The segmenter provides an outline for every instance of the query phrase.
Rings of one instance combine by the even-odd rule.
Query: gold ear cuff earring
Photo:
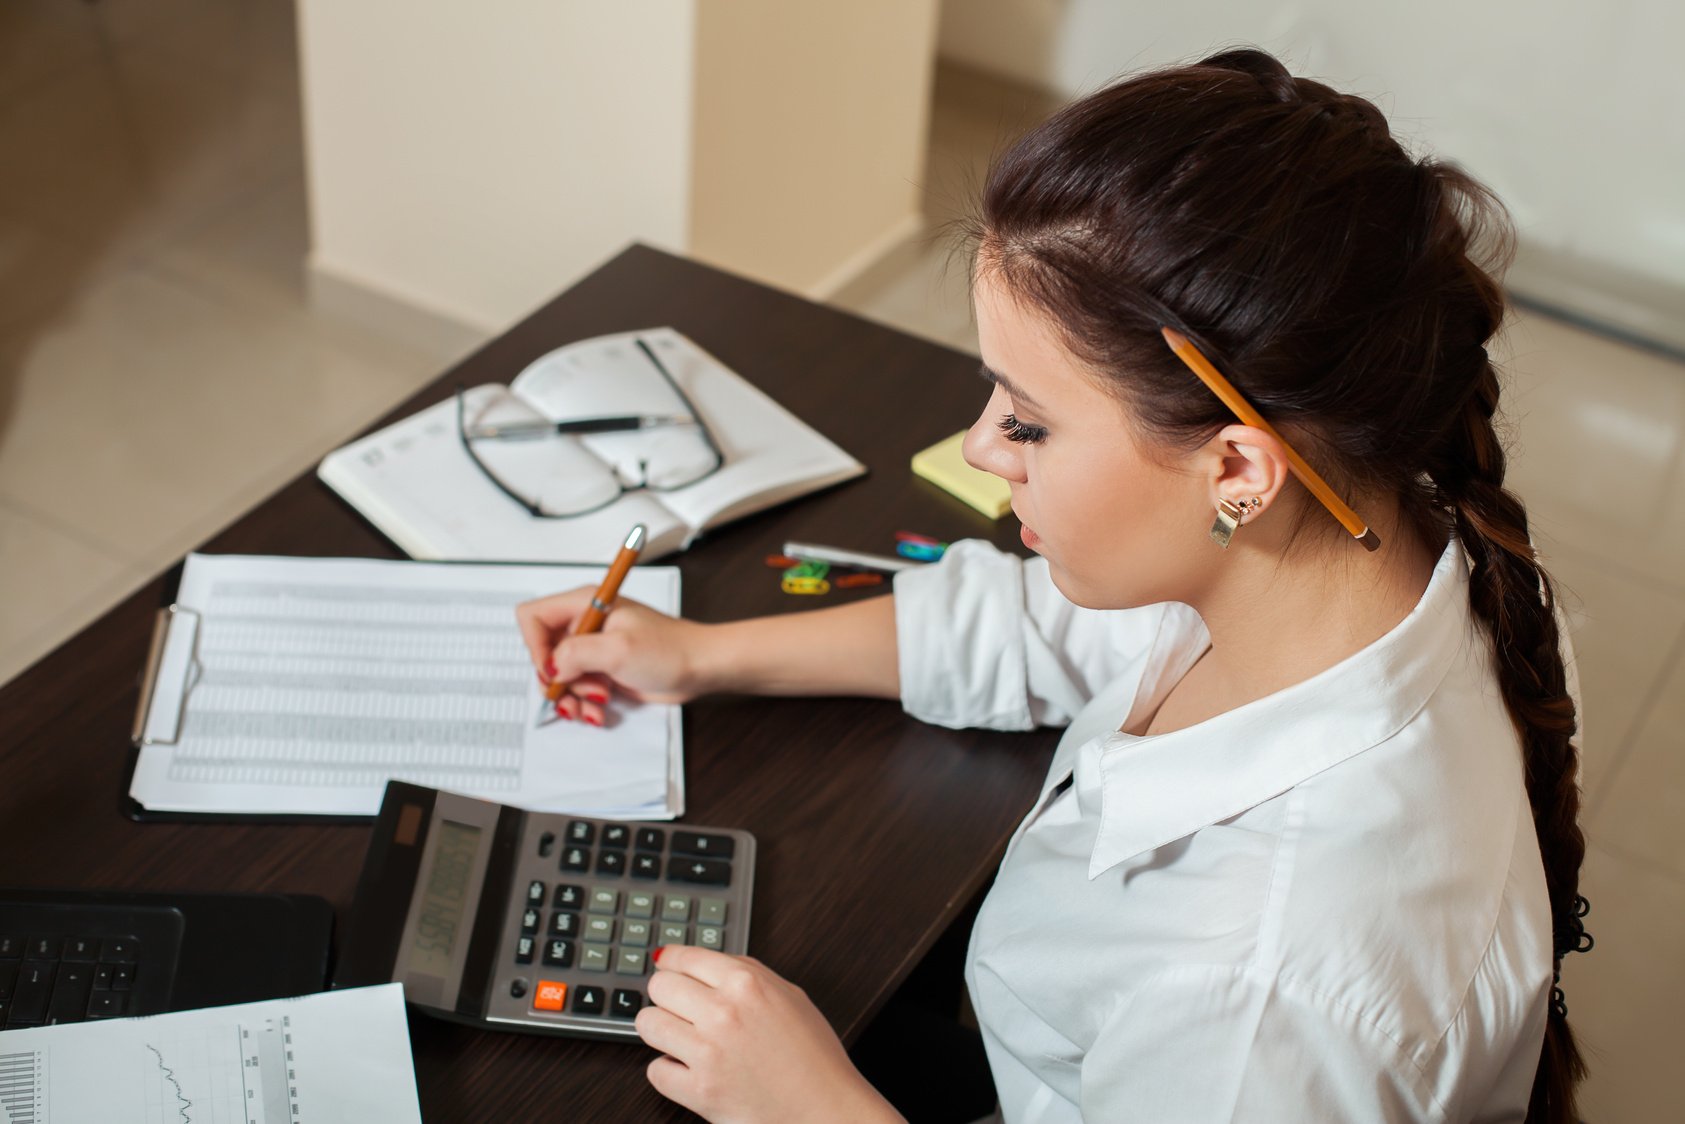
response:
[[[1227,549],[1235,531],[1244,519],[1260,510],[1264,504],[1261,497],[1254,496],[1236,502],[1225,498],[1220,500],[1217,508],[1215,520],[1210,530],[1210,537],[1221,547]]]

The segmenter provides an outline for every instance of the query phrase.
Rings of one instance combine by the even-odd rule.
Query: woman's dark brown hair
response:
[[[1524,506],[1504,485],[1505,454],[1492,425],[1500,384],[1484,347],[1504,318],[1504,293],[1478,258],[1502,266],[1510,241],[1506,215],[1487,190],[1455,166],[1407,154],[1372,103],[1291,74],[1261,50],[1234,50],[1118,83],[1071,105],[1021,139],[992,169],[984,193],[977,267],[1052,317],[1073,353],[1112,381],[1147,430],[1172,443],[1199,443],[1234,419],[1165,347],[1158,330],[1167,324],[1189,336],[1273,425],[1289,428],[1305,454],[1346,496],[1396,496],[1402,523],[1434,544],[1454,532],[1472,564],[1471,609],[1491,638],[1503,697],[1523,745],[1525,774],[1555,926],[1555,963],[1584,942],[1577,885],[1583,850],[1573,737],[1577,720],[1560,652],[1553,583],[1534,557]],[[1574,1121],[1574,1089],[1585,1071],[1555,987],[1528,1121]]]

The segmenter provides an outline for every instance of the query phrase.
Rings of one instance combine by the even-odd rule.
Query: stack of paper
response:
[[[679,707],[614,701],[606,728],[564,721],[538,725],[542,691],[513,614],[518,602],[602,580],[601,567],[515,566],[195,555],[188,558],[141,725],[142,746],[129,794],[149,811],[375,815],[388,779],[399,779],[531,809],[630,819],[671,818],[683,812],[682,740]],[[636,567],[622,585],[622,594],[676,615],[679,608],[679,571],[668,567]]]

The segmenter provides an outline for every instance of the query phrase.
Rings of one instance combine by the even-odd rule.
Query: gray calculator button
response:
[[[582,946],[579,964],[580,971],[608,971],[610,950],[607,946],[587,944]]]
[[[650,922],[641,920],[628,920],[623,923],[622,940],[625,945],[636,947],[647,947],[650,942],[651,926]]]
[[[700,925],[697,928],[696,943],[700,947],[716,950],[723,950],[723,929],[714,926]]]
[[[670,895],[663,898],[662,919],[666,921],[689,921],[691,900],[688,896]]]
[[[595,913],[613,913],[617,910],[619,903],[619,891],[601,888],[596,888],[591,891],[589,911]]]
[[[719,926],[725,924],[727,920],[727,903],[724,899],[712,898],[699,898],[697,904],[698,908],[697,921],[702,924]]]
[[[686,937],[687,926],[681,923],[663,923],[660,928],[659,938],[660,944],[665,945],[677,944],[682,945],[687,943]]]
[[[640,975],[644,973],[646,954],[643,949],[623,948],[619,950],[615,970],[617,974],[634,975]]]
[[[593,916],[586,919],[584,930],[583,939],[588,942],[607,943],[613,941],[614,929],[614,919],[607,917],[599,917]]]
[[[628,892],[627,896],[626,911],[627,916],[639,918],[653,918],[655,911],[656,898],[654,894],[646,892]]]

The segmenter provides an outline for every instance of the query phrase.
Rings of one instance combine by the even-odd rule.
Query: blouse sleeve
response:
[[[1418,1068],[1387,1035],[1352,1009],[1286,980],[1226,966],[1174,968],[1153,978],[1115,1010],[1081,1065],[1081,1113],[1083,1121],[1145,1120],[1256,1121],[1440,1121],[1446,1118]]]
[[[924,721],[955,728],[982,727],[1017,730],[1068,723],[1096,691],[1148,656],[1168,613],[1183,606],[1155,606],[1126,610],[1090,610],[1073,605],[1052,584],[1044,558],[1024,560],[977,539],[954,543],[938,563],[899,573],[893,581],[902,703],[909,714]]]

